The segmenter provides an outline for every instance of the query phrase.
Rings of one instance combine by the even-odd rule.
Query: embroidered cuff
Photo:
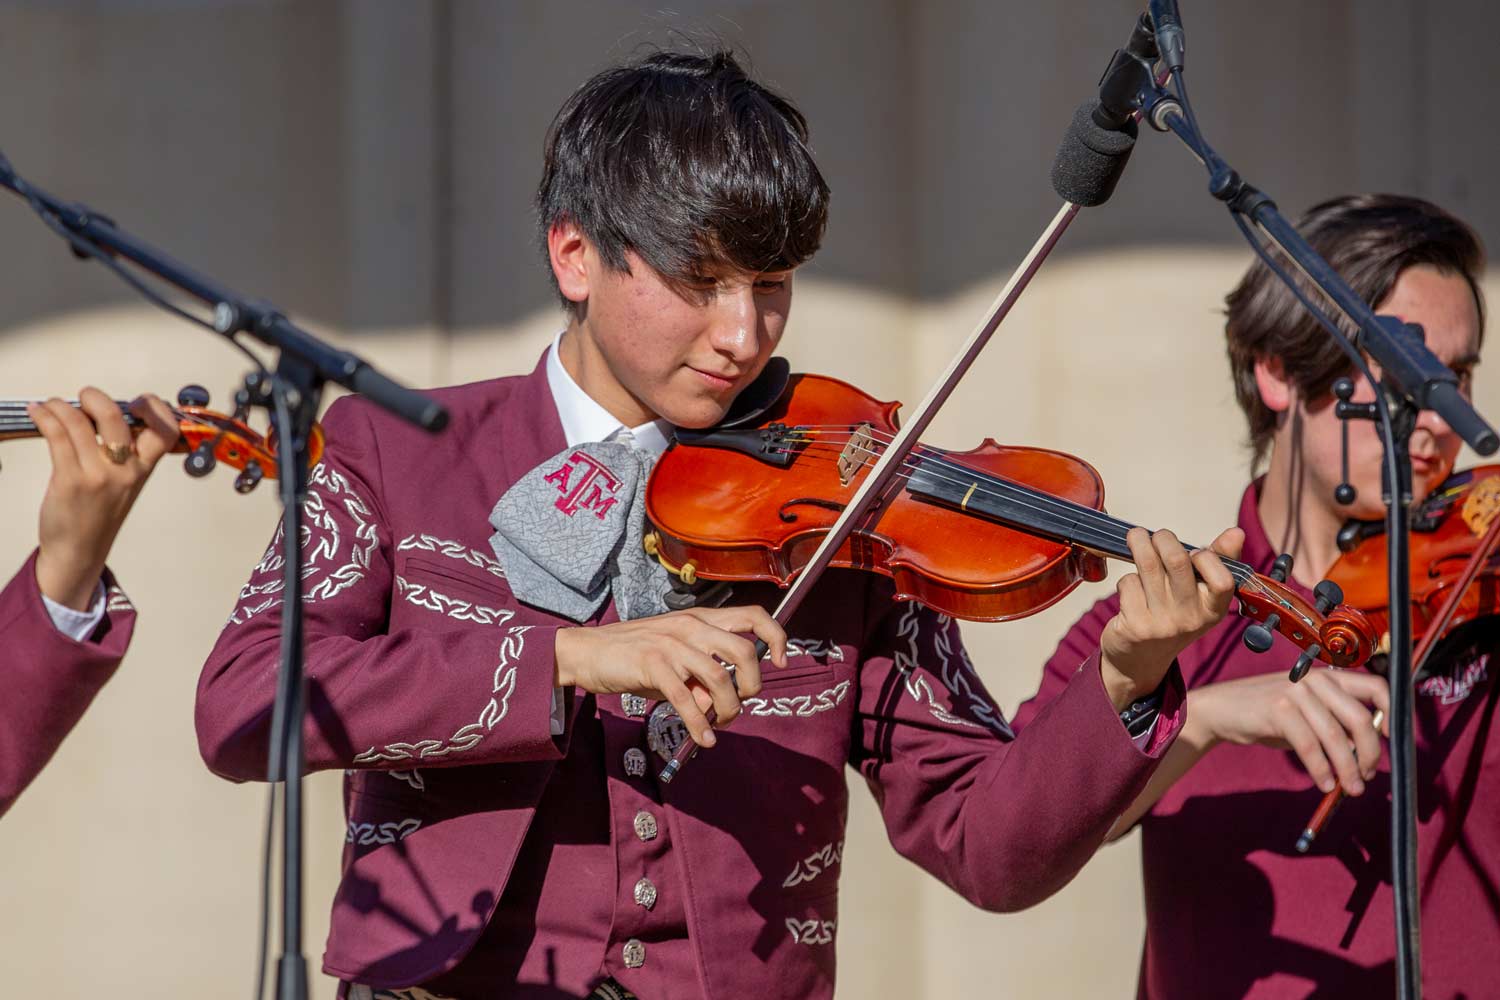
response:
[[[95,631],[104,618],[106,607],[106,593],[102,579],[96,584],[88,610],[80,611],[63,605],[42,594],[42,600],[55,629],[77,642],[83,642]]]

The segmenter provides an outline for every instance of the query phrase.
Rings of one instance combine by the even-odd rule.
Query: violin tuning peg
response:
[[[236,491],[242,494],[247,494],[251,492],[257,487],[264,477],[263,469],[258,462],[253,460],[248,462],[236,478],[234,484]]]
[[[1265,653],[1271,649],[1274,641],[1274,631],[1279,624],[1279,615],[1273,613],[1262,623],[1253,624],[1247,627],[1243,636],[1243,641],[1247,648],[1256,653]]]
[[[1314,592],[1316,610],[1321,615],[1326,615],[1335,607],[1343,603],[1343,594],[1341,588],[1331,580],[1323,580],[1315,587]]]
[[[1289,680],[1294,683],[1299,681],[1306,675],[1312,664],[1322,653],[1321,647],[1315,644],[1305,649],[1289,672]]]
[[[188,407],[206,407],[210,400],[210,394],[206,388],[197,384],[190,384],[182,387],[177,394],[177,402],[179,406]]]
[[[190,451],[184,461],[184,467],[187,474],[196,478],[200,478],[212,472],[217,463],[211,442],[205,441]]]
[[[1289,577],[1293,566],[1293,557],[1289,554],[1283,553],[1276,558],[1268,575],[1279,583],[1285,583]]]

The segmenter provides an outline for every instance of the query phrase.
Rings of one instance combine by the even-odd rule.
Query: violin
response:
[[[180,436],[172,452],[186,453],[185,470],[194,477],[207,476],[220,462],[239,471],[234,484],[239,493],[250,493],[264,479],[277,479],[279,472],[275,440],[255,431],[241,419],[207,409],[209,394],[201,386],[191,385],[178,392],[178,406],[170,408],[178,423]],[[40,431],[26,413],[27,400],[0,401],[0,441],[39,437]],[[321,426],[314,425],[309,441],[309,464],[316,464],[321,458],[325,440]],[[143,423],[129,411],[130,402],[116,400],[128,427],[139,429]]]
[[[1451,475],[1411,511],[1410,530],[1412,622],[1414,640],[1422,641],[1436,627],[1438,641],[1460,624],[1500,611],[1500,564],[1486,551],[1466,579],[1465,571],[1500,515],[1500,465],[1484,465]],[[1328,575],[1343,588],[1348,603],[1363,610],[1383,638],[1379,652],[1383,652],[1388,638],[1389,604],[1387,560],[1383,521],[1350,521],[1339,531],[1338,542],[1342,554]],[[1443,604],[1461,583],[1457,603],[1446,621],[1439,621]]]
[[[1054,604],[1084,580],[1103,580],[1106,558],[1132,559],[1125,537],[1132,525],[1103,513],[1104,485],[1098,473],[1081,458],[1045,449],[1004,446],[988,439],[970,451],[955,452],[918,444],[832,557],[830,565],[878,572],[894,580],[897,600],[914,600],[954,618],[998,622],[1028,616]],[[899,403],[879,401],[835,377],[791,374],[779,398],[750,417],[704,431],[681,430],[654,469],[646,492],[647,549],[686,584],[701,579],[771,581],[785,588],[803,568],[870,468],[896,434]],[[1255,637],[1266,650],[1277,631],[1303,650],[1301,663],[1321,658],[1341,668],[1363,664],[1374,651],[1376,631],[1363,613],[1346,605],[1337,585],[1324,581],[1310,604],[1280,579],[1261,575],[1239,560],[1223,559],[1234,579],[1241,614],[1254,620]]]

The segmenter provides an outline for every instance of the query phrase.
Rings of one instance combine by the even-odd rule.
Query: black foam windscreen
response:
[[[1090,99],[1078,107],[1058,149],[1051,171],[1052,184],[1059,195],[1069,202],[1085,207],[1093,207],[1104,203],[1111,195],[1129,158],[1138,134],[1135,121],[1128,122],[1120,129],[1104,128],[1095,119],[1095,111],[1099,105],[1098,99]]]

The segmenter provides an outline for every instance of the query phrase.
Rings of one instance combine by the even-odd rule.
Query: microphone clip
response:
[[[1116,50],[1100,79],[1098,87],[1099,103],[1092,114],[1097,125],[1105,129],[1120,130],[1156,96],[1154,65],[1159,57],[1151,21],[1147,14],[1142,13],[1138,19],[1126,47]]]
[[[1374,421],[1379,417],[1378,405],[1374,403],[1350,403],[1355,387],[1354,383],[1349,377],[1340,377],[1333,382],[1332,391],[1336,398],[1334,414],[1341,422],[1341,480],[1334,490],[1334,501],[1343,507],[1353,504],[1357,497],[1357,491],[1349,480],[1349,421],[1356,419]]]

